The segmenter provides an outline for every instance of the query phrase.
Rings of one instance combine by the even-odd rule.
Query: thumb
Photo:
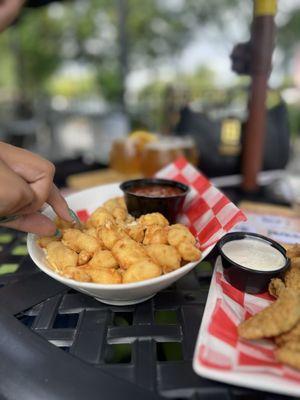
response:
[[[23,215],[12,221],[5,223],[1,223],[0,226],[6,227],[14,229],[21,231],[32,233],[43,236],[51,236],[55,234],[56,230],[56,226],[53,221],[52,221],[44,215],[37,213],[32,213],[34,214]]]

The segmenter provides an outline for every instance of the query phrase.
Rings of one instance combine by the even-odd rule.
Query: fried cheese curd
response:
[[[137,219],[128,214],[123,197],[117,197],[107,201],[97,208],[80,228],[73,224],[59,219],[55,221],[62,234],[61,238],[51,237],[42,237],[37,240],[38,245],[45,251],[47,261],[51,269],[65,277],[82,282],[92,282],[102,284],[117,284],[137,282],[157,277],[175,270],[179,268],[188,262],[200,259],[202,253],[196,246],[196,240],[187,227],[180,224],[169,225],[167,219],[161,214],[157,212],[143,215]]]

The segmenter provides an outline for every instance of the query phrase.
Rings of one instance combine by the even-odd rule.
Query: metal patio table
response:
[[[24,234],[1,229],[0,234],[0,331],[0,398],[18,400],[66,400],[99,399],[103,400],[187,399],[191,400],[202,399],[238,399],[287,399],[285,397],[222,384],[199,377],[193,372],[192,363],[193,351],[206,301],[212,270],[212,265],[216,257],[214,253],[191,272],[175,284],[146,302],[132,306],[120,307],[105,305],[90,297],[70,289],[49,277],[37,268],[26,253],[26,238]]]

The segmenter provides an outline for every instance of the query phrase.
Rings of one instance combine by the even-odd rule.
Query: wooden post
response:
[[[248,117],[245,128],[242,159],[242,170],[243,178],[242,187],[245,192],[254,192],[258,190],[257,177],[258,172],[261,170],[263,162],[263,155],[266,126],[266,106],[267,84],[271,69],[272,56],[274,45],[275,28],[274,17],[276,13],[276,8],[277,0],[254,0],[254,17],[252,25],[250,47],[251,45],[251,60],[250,71],[252,79],[249,98],[248,111]]]

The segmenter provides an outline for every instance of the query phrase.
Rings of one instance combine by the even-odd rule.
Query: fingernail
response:
[[[54,235],[56,238],[60,238],[62,236],[62,232],[58,229],[57,228]]]
[[[79,225],[81,225],[81,222],[77,215],[73,210],[69,208],[69,210],[68,208],[69,214],[74,221]]]

